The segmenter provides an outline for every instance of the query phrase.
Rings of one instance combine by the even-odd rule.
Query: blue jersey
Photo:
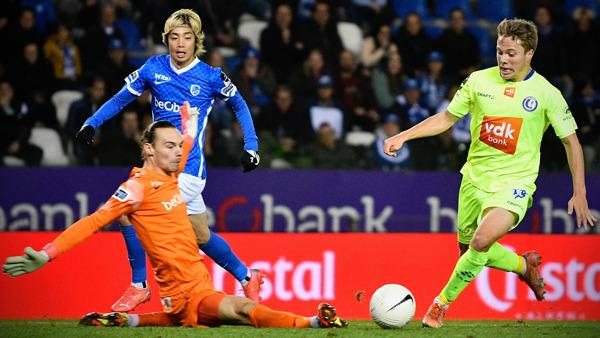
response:
[[[102,123],[116,114],[126,105],[149,88],[152,95],[152,111],[154,120],[166,120],[173,124],[181,131],[181,120],[179,110],[184,101],[188,101],[192,109],[197,109],[199,114],[198,123],[198,133],[193,147],[189,155],[184,173],[206,179],[206,165],[203,151],[206,126],[215,98],[225,100],[235,113],[244,133],[245,149],[258,151],[258,141],[248,107],[232,82],[219,68],[214,68],[196,58],[191,64],[184,68],[178,69],[171,65],[169,55],[162,55],[149,58],[143,66],[129,75],[125,80],[126,84],[121,90],[84,123],[97,129]]]

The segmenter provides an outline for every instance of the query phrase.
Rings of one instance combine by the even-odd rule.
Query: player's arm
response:
[[[141,68],[128,75],[125,79],[126,84],[110,99],[104,104],[90,117],[86,120],[76,136],[76,140],[81,143],[88,144],[92,144],[95,130],[99,127],[106,121],[112,118],[137,97],[141,95],[146,88],[146,83],[145,78],[143,75],[147,65],[152,60],[148,60]]]
[[[573,195],[568,203],[568,213],[571,214],[575,211],[578,227],[590,225],[591,227],[598,221],[591,213],[588,204],[586,194],[584,160],[582,148],[575,133],[571,134],[571,135],[561,138],[561,140],[565,148],[570,170],[572,177],[573,191]]]
[[[243,132],[244,138],[244,151],[241,158],[241,162],[243,167],[243,172],[247,172],[255,169],[259,165],[260,159],[258,152],[258,140],[253,123],[251,113],[245,101],[235,86],[227,76],[219,70],[219,78],[215,80],[215,85],[218,92],[218,96],[225,101],[234,112]]]
[[[383,145],[384,153],[391,156],[395,156],[396,152],[402,147],[405,142],[413,139],[437,135],[447,130],[461,118],[469,113],[473,99],[473,91],[472,89],[475,85],[473,73],[461,83],[458,90],[452,99],[447,109],[442,112],[429,117],[411,128],[385,140]]]
[[[121,90],[105,103],[91,116],[86,120],[76,136],[77,141],[88,145],[92,143],[95,132],[95,130],[99,127],[106,121],[110,119],[120,112],[124,107],[137,97],[129,91],[125,85]]]
[[[44,246],[42,250],[36,251],[30,247],[25,248],[25,255],[19,256],[8,257],[3,267],[3,272],[13,277],[15,277],[35,271],[57,257],[83,242],[99,230],[109,224],[121,215],[127,214],[133,212],[142,199],[143,189],[139,183],[135,181],[129,180],[120,187],[104,206],[94,213],[81,219],[69,227],[50,243]]]
[[[444,111],[429,117],[406,131],[401,132],[389,138],[384,141],[384,151],[387,155],[394,156],[398,150],[402,147],[404,143],[410,140],[425,137],[437,135],[447,130],[455,124],[460,119],[447,110]]]

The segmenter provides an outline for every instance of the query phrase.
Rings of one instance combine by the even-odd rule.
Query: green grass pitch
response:
[[[284,337],[426,337],[492,337],[496,338],[519,337],[600,337],[600,322],[562,321],[447,321],[442,329],[436,330],[422,328],[420,322],[414,321],[401,330],[383,330],[370,321],[350,321],[350,326],[345,329],[256,329],[251,327],[225,326],[219,328],[199,329],[178,327],[170,328],[147,327],[141,328],[107,328],[85,327],[78,326],[76,321],[66,320],[2,320],[0,324],[0,337],[151,337]]]

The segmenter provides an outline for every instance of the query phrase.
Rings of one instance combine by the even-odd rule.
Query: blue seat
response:
[[[450,13],[453,9],[458,8],[462,10],[465,15],[465,19],[471,18],[473,15],[471,8],[470,0],[435,0],[435,16],[446,19],[448,18]]]
[[[585,6],[586,7],[590,8],[596,15],[600,14],[598,4],[599,3],[595,0],[567,0],[565,1],[564,10],[566,15],[570,18],[572,17],[573,13],[577,7]]]
[[[422,18],[420,19],[425,19],[429,17],[427,9],[427,0],[393,0],[392,6],[395,13],[398,18],[403,19],[408,14],[412,12],[416,12]]]
[[[437,39],[443,32],[444,30],[445,29],[438,26],[425,24],[424,27],[425,32],[430,38],[435,39]]]
[[[480,18],[496,23],[498,23],[504,19],[509,17],[509,19],[514,17],[514,12],[512,4],[512,0],[487,0],[479,2],[478,14]]]

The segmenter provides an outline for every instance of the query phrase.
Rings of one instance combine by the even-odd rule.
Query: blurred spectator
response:
[[[433,51],[428,56],[428,67],[427,72],[423,73],[419,78],[419,81],[426,106],[432,112],[436,110],[440,104],[445,99],[448,90],[449,82],[443,73],[444,61],[443,55],[437,51]]]
[[[401,109],[403,128],[407,129],[429,117],[430,113],[420,101],[421,95],[418,82],[413,79],[408,79],[405,83],[404,90],[404,94],[396,97]],[[437,151],[435,138],[424,138],[413,141],[411,145],[411,154],[413,166],[417,170],[435,170],[438,165]]]
[[[336,137],[336,131],[326,122],[322,122],[317,129],[316,141],[310,151],[313,159],[313,167],[319,169],[347,169],[355,167],[356,160],[355,156],[351,149]]]
[[[391,29],[389,25],[385,24],[376,28],[373,34],[364,39],[361,54],[361,63],[366,67],[380,66],[381,62],[391,55],[398,52],[398,48],[391,40]]]
[[[307,143],[311,135],[311,127],[309,118],[294,100],[291,90],[285,86],[279,86],[276,91],[274,96],[273,103],[263,110],[256,120],[256,127],[258,131],[263,131],[267,132],[277,140],[290,139],[283,141],[287,143],[300,144]]]
[[[535,21],[538,31],[538,45],[535,51],[535,56],[532,60],[532,68],[547,78],[554,83],[556,83],[555,79],[565,74],[565,52],[563,35],[554,24],[552,18],[549,8],[545,6],[539,6],[535,12]]]
[[[65,128],[68,140],[74,140],[75,135],[82,126],[86,119],[88,118],[104,103],[106,94],[106,86],[105,82],[102,78],[98,77],[92,80],[84,97],[81,99],[72,103],[70,107]],[[91,146],[75,143],[73,148],[75,156],[79,165],[89,166],[96,164],[95,154],[97,146],[102,142],[102,137],[106,134],[110,135],[114,129],[114,118],[103,125],[100,133],[96,132],[94,143],[95,146]]]
[[[573,110],[578,126],[578,135],[584,152],[584,156],[586,164],[586,169],[590,170],[599,163],[600,149],[600,99],[596,90],[592,82],[588,80],[581,89],[581,97],[574,103]]]
[[[90,26],[81,42],[83,64],[86,72],[96,73],[101,65],[108,57],[108,48],[111,40],[118,39],[125,42],[125,37],[122,31],[116,25],[116,15],[114,5],[110,4],[106,4],[102,6],[100,20],[97,24]]]
[[[387,58],[387,65],[381,69],[375,69],[372,75],[372,86],[378,107],[386,112],[390,112],[396,104],[396,97],[402,94],[404,83],[407,78],[403,71],[403,65],[401,56],[396,53]]]
[[[463,163],[459,157],[458,145],[455,141],[452,134],[452,130],[446,130],[440,134],[439,133],[435,139],[437,145],[431,149],[434,151],[431,155],[438,161],[436,167],[431,169],[454,172],[460,169]]]
[[[77,16],[76,26],[83,31],[87,31],[91,27],[98,24],[101,13],[101,0],[84,0],[83,3],[83,7],[81,11]]]
[[[82,73],[82,69],[79,49],[72,40],[69,29],[64,23],[58,23],[56,30],[50,38],[46,42],[44,46],[44,52],[46,56],[50,61],[54,68],[54,75],[58,81],[57,85],[58,89],[74,89],[78,87],[78,82]]]
[[[566,47],[568,58],[568,69],[575,83],[580,83],[590,79],[598,79],[600,67],[598,63],[600,59],[600,35],[598,27],[594,21],[594,14],[588,7],[580,7],[575,13],[575,20],[574,27],[568,35]]]
[[[394,40],[397,46],[405,66],[405,72],[411,76],[416,76],[419,72],[424,70],[426,65],[426,60],[428,53],[433,49],[433,42],[431,39],[425,32],[422,25],[420,16],[416,13],[410,13],[406,15],[404,22]]]
[[[470,128],[471,114],[468,114],[454,124],[451,129],[452,138],[457,145],[457,159],[459,164],[461,165],[465,163],[470,145],[471,139]],[[445,98],[436,109],[436,113],[440,113],[446,110],[450,102],[459,88],[457,84],[450,86]]]
[[[334,65],[341,50],[343,49],[340,37],[337,31],[337,25],[334,19],[331,15],[331,9],[329,3],[321,0],[316,2],[312,12],[312,16],[302,27],[300,31],[301,39],[306,51],[311,51],[315,49],[321,50],[326,64],[330,67]]]
[[[29,100],[33,92],[39,93],[40,92],[50,96],[54,88],[55,83],[54,72],[51,64],[40,52],[38,46],[35,42],[30,42],[25,44],[21,56],[8,70],[8,75],[13,84],[18,97],[23,100]]]
[[[328,72],[324,61],[322,52],[317,49],[310,51],[308,58],[302,63],[302,67],[295,72],[290,79],[290,86],[295,96],[300,100],[304,100],[308,101],[314,99],[316,96],[316,90],[318,81],[320,77]]]
[[[223,129],[211,139],[213,142],[213,153],[215,154],[213,163],[215,166],[236,167],[240,166],[240,158],[242,154],[244,143],[243,132],[238,120],[232,118],[231,129]]]
[[[114,39],[110,41],[108,49],[108,58],[100,68],[99,74],[103,75],[105,79],[107,88],[107,94],[113,95],[124,86],[124,79],[131,73],[135,71],[135,67],[129,63],[124,45],[122,41],[117,39]]]
[[[33,9],[35,12],[35,26],[37,31],[44,36],[47,34],[48,28],[55,22],[57,18],[55,6],[52,0],[21,0],[21,7],[25,7]]]
[[[430,114],[428,110],[421,102],[421,93],[418,82],[414,79],[409,79],[405,82],[404,89],[404,93],[396,98],[404,114],[403,120],[405,127],[409,128],[426,119]]]
[[[63,22],[72,27],[74,25],[79,21],[79,17],[82,13],[83,7],[82,1],[78,0],[56,0],[55,3],[57,13],[57,17]],[[89,0],[85,2],[90,2]]]
[[[248,48],[244,53],[242,62],[232,78],[233,81],[244,98],[248,105],[252,114],[259,114],[262,108],[268,105],[276,87],[276,83],[275,76],[267,65],[261,62],[259,53],[256,49]]]
[[[302,53],[304,47],[299,38],[299,33],[295,24],[292,10],[289,4],[285,3],[281,3],[276,7],[275,14],[266,29],[262,31],[260,39],[260,49],[266,63],[271,66],[275,74],[278,83],[282,84],[287,83],[290,76],[297,64],[299,64],[302,58]]]
[[[4,46],[11,46],[3,52],[7,54],[6,58],[7,64],[11,64],[18,59],[22,52],[25,44],[33,42],[39,45],[43,42],[44,36],[35,29],[35,13],[33,9],[26,7],[21,9],[18,21],[8,30],[7,39],[7,44]]]
[[[206,3],[206,9],[210,9],[216,19],[215,23],[216,31],[214,35],[213,42],[215,46],[220,46],[232,48],[238,51],[242,51],[249,46],[248,41],[244,39],[240,39],[237,34],[237,28],[239,24],[239,19],[242,13],[243,13],[247,10],[249,2],[244,0],[230,0],[226,1],[216,0],[204,0],[200,3]],[[199,14],[204,21],[204,12],[200,11]]]
[[[348,115],[348,123],[350,129],[357,128],[370,131],[374,130],[376,123],[379,119],[379,115],[376,110],[376,106],[370,82],[357,67],[358,67],[353,54],[349,51],[345,50],[340,53],[339,72],[335,80],[336,87],[335,96],[340,100],[341,106]]]
[[[409,142],[405,143],[401,149],[393,157],[385,154],[383,150],[383,144],[384,140],[401,132],[400,124],[401,122],[398,116],[394,114],[389,114],[384,117],[383,122],[382,130],[378,133],[377,138],[374,144],[374,157],[379,168],[386,171],[405,171],[411,169],[411,163],[410,144]]]
[[[323,123],[327,123],[335,132],[336,139],[340,139],[345,130],[344,127],[345,120],[343,111],[334,100],[333,92],[334,94],[334,84],[332,78],[328,75],[322,75],[318,82],[318,94],[316,102],[309,107],[309,112],[311,124],[314,131],[316,132]]]
[[[477,68],[480,62],[480,52],[478,43],[476,37],[465,29],[465,15],[463,11],[459,9],[455,9],[450,12],[449,19],[450,26],[444,31],[437,41],[437,48],[445,57],[445,68],[447,73],[452,76],[466,77]]]
[[[23,104],[14,99],[14,91],[11,84],[6,81],[0,81],[0,161],[2,161],[1,157],[9,155],[22,159],[27,166],[39,166],[43,155],[42,149],[29,143],[29,139],[31,134],[31,127],[26,123],[24,118],[25,114]]]
[[[221,129],[227,129],[231,128],[232,116],[233,112],[223,100],[215,100],[209,117],[212,122],[211,128],[215,129],[217,131]],[[230,73],[224,58],[223,55],[218,48],[214,48],[206,54],[206,62],[213,67],[219,67],[224,73],[228,74]]]
[[[139,166],[142,164],[140,153],[140,144],[141,136],[139,122],[137,113],[132,110],[124,110],[121,116],[120,125],[114,132],[109,135],[104,135],[104,138],[98,149],[98,157],[100,165],[109,166],[122,166],[126,167]]]

